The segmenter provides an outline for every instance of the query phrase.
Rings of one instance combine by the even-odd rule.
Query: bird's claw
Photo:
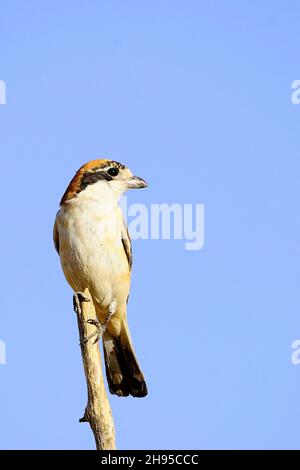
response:
[[[92,333],[81,341],[80,344],[81,346],[85,345],[88,341],[96,336],[95,340],[94,340],[93,344],[96,344],[101,338],[105,332],[111,318],[115,312],[117,306],[117,302],[114,300],[109,307],[109,311],[104,323],[102,325],[98,320],[94,319],[89,319],[88,318],[87,323],[92,325],[96,327],[98,329]],[[77,293],[77,299],[79,294],[83,296],[85,300],[86,298],[82,293]],[[76,293],[74,296],[74,300],[76,298],[75,297]],[[91,299],[87,299],[88,301]],[[79,306],[80,308],[80,303]]]
[[[91,299],[86,296],[81,292],[75,292],[73,296],[73,306],[74,310],[77,314],[81,314],[81,303],[84,302],[89,302]]]
[[[94,341],[93,340],[93,344],[95,344],[100,340],[104,333],[106,328],[105,328],[101,325],[97,327],[97,330],[82,340],[80,343],[81,346],[85,345],[89,340],[95,337],[96,337]],[[93,324],[96,326],[96,323],[100,323],[93,320],[91,321],[87,321],[88,323]]]
[[[101,324],[98,320],[94,319],[88,319],[87,322],[88,323],[93,325],[99,328],[101,325]]]
[[[104,333],[106,329],[106,325],[102,325],[98,320],[92,319],[88,319],[87,322],[88,323],[96,327],[97,329],[96,331],[92,333],[81,341],[80,344],[81,346],[86,344],[89,340],[96,336],[95,340],[94,340],[93,344],[95,344],[100,340]]]

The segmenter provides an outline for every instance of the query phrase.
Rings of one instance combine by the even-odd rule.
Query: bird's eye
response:
[[[117,168],[113,167],[111,169],[110,167],[107,171],[108,174],[113,177],[118,175],[119,171]]]

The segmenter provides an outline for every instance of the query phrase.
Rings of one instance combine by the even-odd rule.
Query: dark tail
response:
[[[131,341],[127,326],[124,323],[120,336],[114,338],[107,329],[103,337],[103,345],[107,379],[110,392],[119,396],[128,396],[129,394],[135,397],[142,397],[146,396],[148,392],[144,377],[141,371],[131,343]]]

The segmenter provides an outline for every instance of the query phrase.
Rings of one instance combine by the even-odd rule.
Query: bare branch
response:
[[[115,438],[115,430],[110,405],[105,388],[102,369],[101,358],[98,344],[91,340],[84,342],[84,339],[90,336],[94,332],[95,326],[86,320],[93,320],[97,322],[95,309],[89,292],[87,288],[83,293],[78,293],[74,294],[74,309],[77,315],[82,357],[86,379],[88,396],[88,401],[83,418],[79,422],[89,422],[94,435],[97,450],[111,450],[116,449]]]

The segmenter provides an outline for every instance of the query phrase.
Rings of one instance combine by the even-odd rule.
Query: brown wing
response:
[[[125,253],[128,261],[129,267],[130,271],[132,267],[132,251],[131,242],[127,226],[126,225],[124,220],[123,219],[122,232],[122,242]]]
[[[55,248],[58,254],[59,254],[59,238],[56,222],[56,220],[54,225],[53,232],[53,237]]]

